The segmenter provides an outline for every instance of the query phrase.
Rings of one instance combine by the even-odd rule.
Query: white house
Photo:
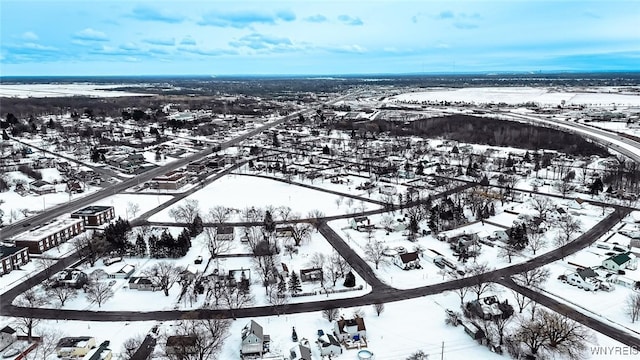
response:
[[[577,271],[566,276],[566,281],[570,284],[582,289],[589,291],[594,291],[600,288],[600,280],[597,278],[598,276],[592,268],[588,268],[577,270]]]
[[[5,326],[4,328],[0,329],[0,351],[4,350],[6,348],[11,345],[11,344],[17,340],[17,334],[16,330],[9,326]]]
[[[346,319],[342,318],[334,322],[334,334],[339,341],[343,341],[349,339],[355,339],[366,338],[366,329],[364,319],[356,315],[353,319]]]
[[[612,256],[611,256],[602,262],[602,266],[606,269],[616,272],[624,269],[635,270],[637,267],[637,261],[635,257],[631,257],[629,253],[624,253]]]
[[[397,255],[393,257],[393,263],[397,266],[404,270],[417,269],[421,267],[419,258],[417,250],[413,252],[410,252]]]
[[[242,330],[241,335],[241,355],[247,355],[256,354],[261,356],[265,350],[265,344],[269,342],[270,338],[269,335],[264,335],[262,326],[255,322],[256,321],[251,320]]]
[[[135,271],[135,266],[130,264],[123,264],[118,270],[111,273],[109,275],[110,278],[126,279],[130,277]]]
[[[342,354],[343,350],[339,342],[333,335],[329,334],[325,334],[320,336],[317,341],[321,356],[329,356],[329,355],[333,356],[337,355]]]
[[[290,349],[290,356],[289,360],[312,360],[311,354],[311,350],[309,347],[302,345],[297,345]]]

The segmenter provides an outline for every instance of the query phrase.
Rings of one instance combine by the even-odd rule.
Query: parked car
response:
[[[194,261],[195,264],[201,264],[203,262],[203,258],[202,256],[198,256]]]

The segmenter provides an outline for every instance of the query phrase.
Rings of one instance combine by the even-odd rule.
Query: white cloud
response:
[[[30,31],[27,31],[21,35],[22,40],[35,41],[39,39],[38,35],[34,32]]]
[[[80,40],[91,41],[107,41],[109,40],[107,36],[104,32],[98,31],[94,29],[90,28],[87,28],[75,33],[73,37],[76,39]]]

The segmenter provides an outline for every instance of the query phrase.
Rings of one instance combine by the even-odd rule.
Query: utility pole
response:
[[[443,360],[444,354],[444,341],[442,342],[441,351],[441,360]]]

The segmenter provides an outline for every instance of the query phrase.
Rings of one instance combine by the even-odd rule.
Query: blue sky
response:
[[[0,5],[0,75],[139,75],[322,74],[448,72],[640,70],[640,1],[540,0],[459,1],[375,0],[202,1],[46,0],[1,0]]]

